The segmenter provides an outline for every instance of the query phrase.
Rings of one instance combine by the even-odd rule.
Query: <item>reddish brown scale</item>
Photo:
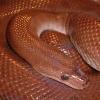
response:
[[[70,10],[78,10],[83,9],[83,11],[94,11],[94,13],[98,13],[100,15],[100,5],[93,3],[95,2],[91,2],[88,0],[0,0],[0,100],[99,100],[100,98],[100,76],[98,73],[93,75],[89,75],[90,79],[90,83],[89,87],[81,91],[78,91],[68,87],[64,85],[49,79],[45,78],[35,71],[31,71],[30,66],[18,57],[10,50],[9,49],[5,36],[6,27],[9,20],[9,17],[6,15],[10,15],[10,16],[22,10],[27,9],[37,8],[42,9],[40,8],[48,10],[53,9],[50,11],[55,10],[57,10],[56,8],[58,8],[58,11],[62,8],[62,12],[65,8],[66,10],[70,8]],[[26,84],[27,82],[27,86]]]
[[[53,48],[49,45],[40,40],[40,39],[38,36],[40,30],[40,32],[49,28],[57,30],[58,30],[57,27],[58,25],[61,30],[59,31],[63,31],[65,29],[63,28],[62,28],[65,24],[65,18],[68,18],[63,16],[66,16],[58,13],[54,14],[46,12],[42,12],[34,10],[27,11],[25,11],[16,15],[12,21],[11,19],[11,21],[8,28],[8,33],[7,37],[9,44],[15,52],[23,58],[30,64],[32,65],[33,69],[34,69],[41,74],[47,77],[48,77],[72,87],[76,89],[82,89],[86,87],[87,85],[87,81],[88,81],[87,77],[81,69],[74,68],[75,65],[76,67],[76,63],[72,61],[70,57],[65,56],[64,53],[60,52],[57,48]],[[69,79],[64,81],[62,78],[62,76],[68,76],[69,78]],[[50,25],[52,25],[55,27],[50,27]],[[38,18],[40,18],[41,17],[40,21]],[[74,72],[77,71],[77,74]],[[63,17],[64,19],[62,19]],[[33,12],[35,13],[32,13]],[[52,23],[54,24],[51,24]]]
[[[71,41],[72,39],[73,43],[79,52],[87,63],[94,68],[98,70],[100,70],[100,58],[99,60],[100,56],[100,21],[97,19],[88,15],[86,15],[79,13],[81,14],[76,15],[72,15],[72,19],[70,23],[70,25],[72,28],[72,32],[70,36],[71,36]],[[69,30],[70,32],[70,29]]]
[[[67,56],[71,58],[73,61],[74,62],[75,62],[77,66],[74,66],[76,70],[77,69],[79,68],[82,69],[82,72],[83,70],[86,74],[90,74],[92,71],[92,70],[89,65],[87,65],[77,51],[74,47],[70,40],[68,35],[65,35],[62,33],[54,31],[44,31],[40,36],[41,40],[42,40],[50,45],[55,48],[56,47],[57,48]]]

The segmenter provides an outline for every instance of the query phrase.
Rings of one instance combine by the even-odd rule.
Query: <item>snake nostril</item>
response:
[[[66,75],[62,75],[61,78],[63,80],[68,80],[69,78],[69,76],[65,74]]]

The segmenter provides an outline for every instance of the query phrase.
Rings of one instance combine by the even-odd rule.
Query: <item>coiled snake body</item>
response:
[[[100,77],[96,72],[94,76],[88,75],[90,70],[89,66],[91,66],[96,69],[100,71],[100,23],[99,19],[100,15],[99,7],[100,8],[99,4],[95,3],[91,1],[81,0],[75,0],[77,1],[72,0],[68,1],[68,0],[32,0],[24,1],[25,0],[16,1],[18,0],[10,1],[3,0],[5,1],[0,1],[0,25],[1,23],[0,36],[1,40],[0,41],[0,79],[1,77],[0,84],[0,95],[2,100],[32,100],[72,100],[76,99],[83,100],[88,96],[89,100],[97,100],[99,97],[99,81]],[[74,90],[64,85],[65,84],[72,87],[78,89],[82,89],[85,87],[87,88],[81,91]],[[87,65],[80,56],[74,48],[74,45],[78,51],[86,62],[90,65]],[[86,87],[87,83],[87,77],[91,78],[90,79],[90,83],[88,87]],[[73,45],[71,44],[69,38],[65,35],[69,33]],[[45,77],[51,78],[60,82],[59,83]],[[94,92],[90,91],[94,88]],[[13,17],[17,12],[18,14]],[[21,10],[25,10],[22,13]],[[91,95],[93,94],[93,99]],[[86,67],[84,70],[84,66]],[[73,59],[71,58],[76,57]]]

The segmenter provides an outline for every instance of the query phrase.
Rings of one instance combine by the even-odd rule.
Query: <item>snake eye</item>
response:
[[[69,78],[70,77],[66,74],[65,74],[61,76],[61,79],[64,80],[68,80]]]

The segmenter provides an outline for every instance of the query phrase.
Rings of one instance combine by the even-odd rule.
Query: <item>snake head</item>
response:
[[[61,71],[59,76],[61,76],[59,78],[62,83],[64,83],[64,84],[69,86],[75,89],[83,89],[87,87],[88,85],[88,78],[83,71],[79,68],[80,69],[73,70],[67,71],[69,72],[65,71]]]
[[[87,87],[89,82],[88,79],[87,75],[83,71],[80,67],[76,67],[79,66],[75,63],[70,63],[70,61],[67,62],[66,60],[66,64],[63,64],[56,61],[55,62],[53,58],[54,63],[53,61],[52,64],[52,65],[47,64],[50,66],[45,65],[47,66],[46,67],[39,68],[39,70],[41,69],[43,70],[39,72],[43,72],[41,74],[48,77],[49,78],[53,79],[60,82],[61,83],[65,84],[66,85],[75,89],[83,89]],[[53,67],[51,66],[54,65]],[[44,70],[42,69],[44,68]]]

